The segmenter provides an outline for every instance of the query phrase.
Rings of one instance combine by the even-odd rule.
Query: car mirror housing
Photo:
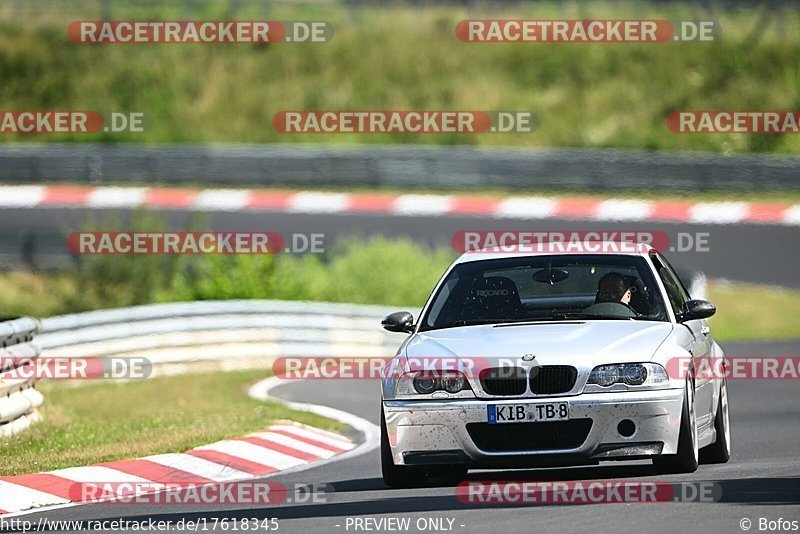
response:
[[[677,320],[682,323],[691,320],[704,319],[713,316],[716,312],[716,307],[710,302],[703,300],[689,300],[684,304],[683,311],[677,314]]]
[[[381,323],[384,329],[393,332],[399,332],[412,333],[415,327],[413,315],[406,311],[398,311],[400,312],[395,312],[385,317]]]

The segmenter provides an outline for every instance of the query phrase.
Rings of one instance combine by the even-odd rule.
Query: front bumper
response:
[[[571,465],[594,463],[600,460],[636,459],[662,454],[676,454],[683,401],[683,388],[653,391],[588,393],[566,397],[511,399],[395,400],[383,401],[388,436],[395,465],[418,465],[466,463],[473,467],[513,467]],[[590,429],[580,444],[574,443],[566,447],[525,449],[524,440],[511,442],[501,451],[479,448],[466,426],[472,423],[487,424],[487,404],[551,403],[564,401],[570,403],[570,420],[590,420]],[[516,425],[548,425],[548,423],[503,423],[482,430],[514,434]],[[623,419],[635,423],[635,432],[625,438],[617,427]],[[537,431],[537,427],[529,427],[528,431]]]

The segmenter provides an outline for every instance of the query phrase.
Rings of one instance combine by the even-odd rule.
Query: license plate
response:
[[[555,402],[553,403],[517,404],[489,404],[487,408],[488,424],[527,422],[558,421],[569,420],[569,402]]]

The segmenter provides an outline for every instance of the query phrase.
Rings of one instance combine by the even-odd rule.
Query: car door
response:
[[[709,326],[704,318],[685,322],[680,324],[690,331],[692,340],[688,349],[692,354],[695,361],[695,368],[707,371],[711,369],[710,362],[712,345]],[[660,278],[664,284],[671,306],[676,315],[682,311],[685,302],[691,298],[682,282],[666,259],[660,254],[655,254],[654,262]],[[698,427],[701,429],[709,423],[713,413],[714,391],[713,377],[707,372],[698,372],[695,377],[695,392]]]

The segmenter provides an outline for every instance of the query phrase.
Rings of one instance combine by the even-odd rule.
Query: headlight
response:
[[[669,378],[664,367],[655,363],[630,363],[626,364],[611,364],[598,366],[593,369],[586,384],[597,385],[603,387],[609,387],[617,383],[621,383],[630,386],[651,386],[669,384]]]
[[[471,390],[464,374],[458,371],[445,371],[439,372],[433,371],[419,371],[415,373],[412,373],[413,377],[411,381],[414,391],[419,394],[428,395],[440,390],[453,394],[459,393],[463,390]]]
[[[421,394],[429,394],[439,389],[440,385],[439,379],[431,374],[422,374],[415,377],[413,381],[414,390]]]
[[[626,384],[631,385],[642,385],[646,380],[648,375],[647,368],[643,365],[631,365],[624,368],[624,374],[623,378]]]
[[[619,381],[619,367],[615,365],[604,365],[595,368],[590,375],[588,382],[605,387],[609,386]]]
[[[457,393],[464,389],[466,382],[464,375],[461,373],[452,373],[447,376],[443,376],[440,381],[442,389],[443,389],[449,393]]]

